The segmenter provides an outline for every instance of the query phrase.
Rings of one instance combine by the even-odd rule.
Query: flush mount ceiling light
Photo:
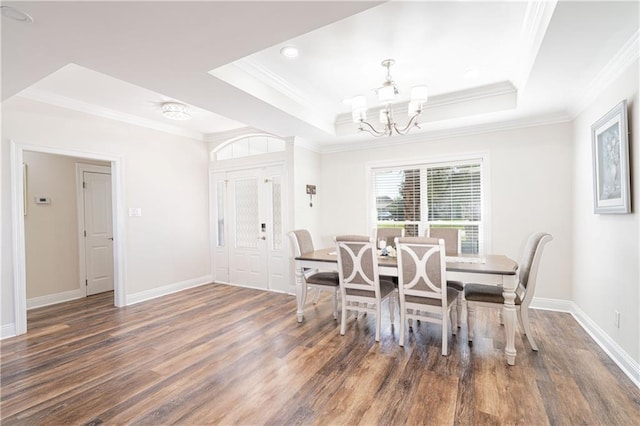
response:
[[[294,46],[284,46],[280,51],[281,55],[282,55],[288,58],[295,58],[299,56],[299,50]]]
[[[188,107],[182,103],[174,102],[166,102],[161,105],[162,111],[163,116],[170,119],[177,120],[187,120],[191,118],[190,112]]]
[[[373,125],[366,121],[367,103],[365,96],[357,96],[351,99],[352,115],[354,123],[359,124],[358,130],[368,132],[374,136],[391,136],[394,132],[400,135],[405,135],[414,127],[420,127],[415,119],[422,113],[424,104],[428,99],[428,88],[425,86],[416,86],[411,89],[411,99],[408,105],[408,110],[409,120],[405,126],[400,128],[393,117],[393,113],[391,104],[395,97],[399,94],[399,90],[392,78],[390,74],[390,67],[395,64],[395,60],[391,59],[383,60],[381,65],[387,69],[387,74],[385,80],[380,88],[376,89],[379,101],[384,106],[380,111],[380,121],[385,127],[381,130],[377,130]]]
[[[31,23],[34,21],[32,17],[26,13],[20,10],[10,6],[0,6],[0,12],[2,16],[22,23]]]

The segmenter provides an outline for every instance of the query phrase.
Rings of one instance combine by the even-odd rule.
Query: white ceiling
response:
[[[349,108],[342,99],[359,94],[368,95],[370,106],[376,105],[373,89],[381,85],[386,72],[379,63],[388,57],[397,60],[391,74],[401,90],[400,101],[407,98],[411,85],[428,84],[431,98],[422,120],[422,132],[435,132],[508,121],[525,122],[565,120],[576,113],[613,62],[638,53],[638,2],[432,2],[260,2],[2,2],[28,12],[35,20],[29,25],[2,18],[2,100],[17,95],[96,113],[197,138],[213,138],[246,126],[282,136],[299,136],[322,147],[362,140],[349,120]],[[183,122],[169,121],[160,116],[159,103],[174,99],[191,105],[195,119]],[[299,47],[300,57],[287,60],[278,53],[285,44]],[[477,67],[478,77],[469,79],[464,72]]]

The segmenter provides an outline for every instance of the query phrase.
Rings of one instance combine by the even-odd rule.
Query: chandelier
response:
[[[410,101],[408,105],[408,114],[409,118],[407,124],[403,127],[399,127],[394,118],[391,104],[395,97],[399,94],[399,90],[392,78],[390,72],[390,68],[395,64],[395,60],[391,59],[386,59],[380,64],[387,69],[387,74],[385,80],[380,88],[376,89],[378,100],[383,106],[379,113],[380,123],[385,127],[381,130],[377,130],[371,123],[367,122],[367,101],[365,96],[357,96],[351,99],[352,114],[353,122],[359,125],[358,130],[367,132],[377,137],[386,136],[392,136],[394,132],[400,135],[405,135],[414,127],[420,128],[416,120],[418,116],[422,113],[424,104],[428,98],[428,88],[425,86],[416,86],[412,88]]]

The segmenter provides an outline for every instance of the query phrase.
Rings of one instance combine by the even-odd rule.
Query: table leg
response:
[[[505,353],[508,365],[515,365],[516,352],[515,345],[515,333],[517,317],[517,314],[514,301],[516,296],[515,291],[517,283],[517,278],[504,283],[503,289],[504,305],[502,313],[502,318],[504,325],[506,336],[506,342]]]
[[[296,278],[296,290],[297,312],[297,321],[302,322],[304,317],[303,310],[306,299],[306,295],[307,287],[304,282],[303,274],[303,268],[297,265],[296,266],[295,272]]]

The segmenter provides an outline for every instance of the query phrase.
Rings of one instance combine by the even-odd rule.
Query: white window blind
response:
[[[482,235],[482,161],[476,160],[442,164],[428,164],[382,169],[373,169],[373,178],[378,227],[405,227],[405,235],[411,236],[424,235],[428,227],[453,227],[461,230],[461,253],[477,253],[481,251]]]

